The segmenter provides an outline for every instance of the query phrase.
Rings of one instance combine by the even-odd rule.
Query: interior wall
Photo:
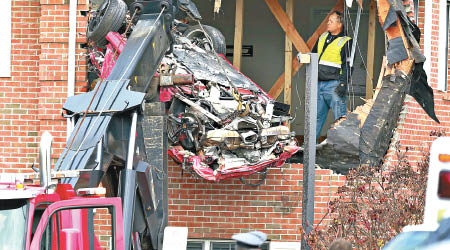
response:
[[[263,0],[244,0],[243,45],[253,45],[253,57],[242,57],[241,71],[264,89],[268,91],[284,71],[284,61],[285,33]],[[334,7],[336,0],[305,0],[295,2],[294,11],[294,24],[298,31],[305,41],[311,36],[327,14]],[[365,93],[365,67],[360,55],[360,50],[365,63],[367,51],[368,21],[369,1],[366,1],[361,19],[358,40],[360,44],[356,48],[354,68],[353,87],[347,102],[349,110],[362,104]],[[194,0],[203,18],[202,23],[214,26],[224,34],[228,45],[232,45],[234,41],[235,1],[222,1],[221,12],[217,14],[213,13],[214,0]],[[304,123],[304,111],[305,71],[303,67],[293,79],[292,92],[292,114],[296,117],[291,128],[299,135],[303,135]],[[375,88],[384,52],[384,34],[378,22],[376,22],[377,26],[376,39],[374,77],[373,84]],[[334,120],[330,112],[321,134],[326,136],[326,131]],[[355,25],[357,6],[354,5],[349,11]],[[280,0],[280,4],[284,7],[286,1]],[[283,102],[283,94],[277,100]],[[232,57],[226,57],[232,63]],[[298,53],[294,50],[294,56]]]

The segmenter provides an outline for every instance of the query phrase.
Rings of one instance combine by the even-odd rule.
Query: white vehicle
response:
[[[433,142],[430,151],[430,161],[428,173],[428,177],[424,215],[424,221],[422,225],[409,225],[404,227],[402,232],[386,245],[382,250],[389,250],[394,249],[398,250],[417,249],[426,249],[431,250],[446,249],[450,249],[450,158],[450,137],[440,137]]]
[[[433,142],[430,153],[430,162],[426,195],[426,200],[424,214],[424,224],[432,225],[440,222],[441,219],[450,216],[450,137],[440,137]]]

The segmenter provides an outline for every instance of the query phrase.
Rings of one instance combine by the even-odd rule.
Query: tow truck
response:
[[[107,198],[101,196],[106,192],[104,188],[92,188],[78,189],[76,193],[70,184],[57,183],[57,179],[78,177],[81,171],[61,171],[57,172],[51,171],[50,162],[50,155],[51,135],[47,132],[42,135],[40,150],[40,168],[38,173],[22,174],[2,174],[0,178],[0,250],[23,250],[62,249],[66,250],[111,249],[124,250],[122,210],[121,198],[117,197]],[[33,184],[36,180],[40,180],[40,185]],[[110,229],[105,232],[103,227]],[[98,218],[108,218],[102,221]]]
[[[47,152],[40,165],[40,186],[23,185],[22,181],[32,177],[14,177],[1,187],[10,194],[2,197],[2,213],[0,219],[2,249],[97,249],[104,248],[161,250],[164,230],[168,223],[168,179],[167,175],[168,149],[168,122],[165,103],[159,101],[160,87],[176,87],[176,76],[161,70],[164,57],[174,51],[175,38],[172,32],[175,26],[175,14],[181,11],[197,21],[201,18],[195,5],[189,0],[105,0],[89,23],[87,35],[101,46],[107,45],[107,33],[121,27],[128,8],[131,19],[125,32],[132,30],[127,39],[119,38],[113,51],[108,55],[114,59],[114,67],[108,69],[92,91],[67,98],[63,108],[63,114],[74,126],[65,148],[54,167],[54,173],[49,173],[51,155]],[[248,99],[240,86],[232,82],[225,73],[225,87],[219,87],[236,101],[238,109],[229,116],[219,117],[179,95],[174,95],[196,110],[208,114],[205,120],[212,119],[211,124],[225,125],[236,118],[244,119],[247,114],[252,114],[252,106],[256,107],[258,112],[275,116],[273,101],[263,103],[266,109],[260,108],[262,100],[268,100],[260,88],[255,88],[251,94],[259,94]],[[245,167],[244,175],[265,169],[270,165],[282,165],[285,159],[297,151],[297,147],[291,144],[292,135],[283,126],[267,129],[263,135],[264,143],[260,146],[264,163]],[[221,171],[198,163],[194,168],[199,175],[215,180],[228,178],[215,174]],[[244,147],[253,147],[257,133],[250,133],[254,126],[244,121],[235,126],[245,125]],[[224,70],[231,67],[215,54],[215,58],[222,69],[247,84],[250,80],[234,69]],[[192,122],[191,116],[174,117],[172,121],[183,123],[173,126],[176,130],[185,131]],[[213,147],[222,145],[226,138],[218,140],[212,135],[205,140]],[[240,136],[236,131],[231,141],[236,144],[234,149],[241,147]],[[84,195],[98,195],[99,186],[103,187],[106,198],[94,198]],[[269,128],[273,122],[270,118],[257,121],[265,128]],[[170,137],[176,137],[178,143],[187,142],[186,138],[175,133]],[[57,184],[49,184],[51,174],[59,179]],[[180,150],[172,154],[178,157],[190,153]],[[221,172],[234,177],[235,169]],[[184,157],[188,165],[198,158]],[[187,133],[189,141],[197,145],[191,133]],[[111,232],[103,235],[102,227],[109,227]],[[222,94],[218,86],[214,85],[220,100]],[[278,123],[284,122],[284,116],[278,116]],[[159,82],[153,79],[160,73]],[[100,222],[97,229],[96,220],[106,220]],[[14,225],[14,230],[9,229],[9,225]],[[260,157],[249,155],[251,159]]]
[[[120,55],[106,78],[100,80],[92,91],[67,98],[63,108],[63,114],[74,126],[65,148],[54,167],[55,171],[77,171],[81,174],[74,177],[66,177],[59,180],[63,184],[69,184],[76,190],[87,188],[95,188],[101,185],[105,188],[107,197],[120,197],[122,206],[120,227],[123,232],[121,236],[123,241],[115,242],[125,249],[138,249],[161,250],[164,230],[168,223],[167,132],[166,134],[167,120],[164,104],[159,102],[146,102],[145,97],[149,91],[158,89],[158,85],[154,85],[152,80],[165,54],[173,49],[173,36],[171,32],[174,25],[174,14],[182,10],[195,18],[199,12],[190,0],[139,0],[133,1],[105,0],[95,13],[95,19],[88,24],[88,37],[104,38],[112,26],[119,28],[129,8],[133,28]],[[120,222],[114,219],[115,224]]]

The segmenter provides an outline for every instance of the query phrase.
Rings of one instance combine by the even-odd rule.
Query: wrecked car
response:
[[[166,103],[168,119],[167,134],[170,143],[169,156],[182,166],[183,171],[194,173],[207,180],[216,181],[244,176],[263,171],[270,167],[281,167],[287,159],[297,152],[299,148],[294,136],[288,126],[291,119],[289,115],[289,105],[277,102],[255,83],[232,66],[224,56],[226,46],[224,36],[214,27],[199,24],[187,27],[179,21],[175,27],[183,27],[172,31],[174,42],[171,52],[165,55],[151,82],[151,86],[146,94],[146,102],[160,101]],[[122,35],[116,32],[121,28],[116,28],[100,38],[91,39],[89,56],[91,65],[101,79],[106,79],[126,42],[126,32]],[[125,31],[132,29],[132,18],[128,18]]]
[[[194,79],[193,84],[189,86],[161,87],[161,101],[170,103],[168,114],[168,136],[173,146],[169,149],[169,155],[186,169],[191,169],[200,176],[206,179],[215,181],[248,175],[271,166],[279,167],[284,164],[285,160],[298,151],[295,135],[286,125],[290,122],[289,106],[275,101],[269,96],[256,84],[237,70],[222,56],[215,55],[198,47],[183,36],[177,38],[177,45],[174,46],[173,53],[163,58],[163,64],[171,64],[170,68],[175,68],[174,75],[192,74]]]

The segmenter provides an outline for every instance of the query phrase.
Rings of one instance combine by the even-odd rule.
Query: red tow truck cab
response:
[[[120,198],[86,197],[77,196],[70,184],[56,184],[54,191],[46,192],[44,187],[11,183],[0,183],[0,248],[12,250],[34,250],[51,249],[66,250],[115,249],[120,250],[124,249],[122,222],[122,207]],[[108,217],[107,223],[103,225],[100,219],[94,226],[94,212],[101,210],[110,212],[97,217]],[[105,227],[109,229],[105,235],[109,240],[109,244],[102,244],[98,231],[95,227],[100,228]]]
[[[40,156],[40,169],[39,174],[0,174],[0,250],[96,250],[107,249],[124,250],[124,241],[122,207],[121,199],[117,197],[111,198],[100,197],[105,193],[105,188],[92,188],[78,189],[76,193],[71,185],[59,183],[52,184],[52,178],[63,178],[81,174],[76,171],[69,171],[51,172],[50,159],[51,144],[52,138],[50,134],[44,134],[41,141]],[[40,179],[40,185],[25,185],[24,180]]]

